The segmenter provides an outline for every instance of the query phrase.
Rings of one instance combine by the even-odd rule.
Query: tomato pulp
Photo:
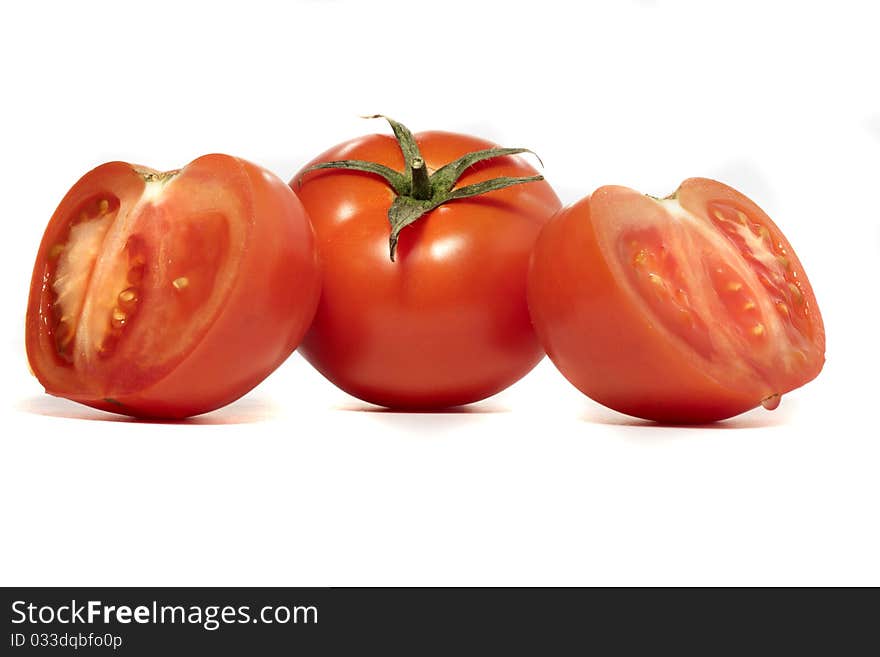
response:
[[[206,155],[179,170],[164,173],[118,161],[101,165],[78,181],[61,202],[43,236],[32,278],[27,316],[26,342],[29,364],[47,392],[108,411],[143,417],[180,418],[213,410],[247,393],[294,351],[315,312],[321,277],[311,228],[301,203],[282,181],[254,164],[226,155]]]
[[[623,187],[603,187],[581,201],[561,211],[546,227],[537,243],[530,268],[528,298],[534,324],[547,353],[566,378],[588,396],[609,407],[637,417],[666,422],[696,423],[724,419],[763,404],[768,410],[777,407],[781,396],[815,378],[824,364],[825,332],[818,306],[803,267],[782,232],[756,204],[732,188],[710,179],[687,179],[670,198],[656,199]]]
[[[443,408],[477,401],[504,389],[531,370],[544,355],[530,324],[525,295],[528,260],[539,229],[561,205],[548,183],[538,180],[471,197],[453,200],[427,212],[400,232],[393,261],[389,255],[389,209],[398,197],[388,181],[369,172],[333,169],[310,170],[317,164],[335,161],[368,161],[398,171],[410,163],[396,140],[387,135],[371,135],[338,145],[319,156],[292,179],[291,185],[303,202],[313,222],[323,269],[323,291],[316,316],[299,352],[329,380],[359,399],[388,407],[416,409]],[[431,174],[468,153],[497,147],[483,139],[449,132],[426,132],[413,135],[419,158]],[[484,160],[465,168],[454,189],[504,177],[527,177],[537,173],[524,159],[508,155]]]

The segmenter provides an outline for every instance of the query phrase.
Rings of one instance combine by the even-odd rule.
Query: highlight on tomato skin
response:
[[[33,271],[26,320],[26,343],[29,365],[48,393],[111,412],[146,418],[180,419],[222,407],[250,391],[294,351],[312,320],[320,292],[320,273],[312,229],[304,207],[285,183],[258,165],[227,155],[214,154],[200,157],[178,171],[161,172],[123,162],[105,163],[83,176],[62,199],[43,236]]]
[[[529,310],[540,341],[561,373],[583,393],[603,405],[629,415],[665,423],[702,423],[726,419],[756,407],[774,410],[784,395],[817,377],[824,363],[825,333],[822,318],[806,272],[788,240],[772,220],[751,200],[727,185],[701,177],[685,180],[674,194],[660,200],[617,185],[605,187],[559,212],[542,231],[532,255],[528,280]]]

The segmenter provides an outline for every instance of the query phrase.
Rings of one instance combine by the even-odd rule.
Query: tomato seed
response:
[[[120,329],[125,326],[127,317],[126,313],[117,307],[118,308],[114,308],[111,317],[111,327],[115,329]]]
[[[117,301],[124,307],[128,307],[136,303],[138,299],[137,292],[136,288],[130,287],[119,293]]]
[[[648,257],[648,253],[646,249],[642,249],[634,256],[633,261],[634,265],[638,265],[639,266],[644,265]]]
[[[752,310],[756,308],[756,304],[753,300],[749,300],[743,305],[743,309],[744,311],[748,311]]]
[[[181,290],[187,287],[189,283],[188,277],[180,277],[173,280],[172,284],[177,290]]]
[[[759,324],[754,325],[752,329],[752,331],[753,335],[758,336],[763,335],[765,331],[763,324],[757,323]]]

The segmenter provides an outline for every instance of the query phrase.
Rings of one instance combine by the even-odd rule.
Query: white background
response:
[[[880,448],[876,426],[880,159],[880,54],[872,3],[634,2],[605,3],[505,2],[315,2],[12,3],[5,8],[0,31],[0,120],[4,246],[2,262],[2,434],[0,448],[0,583],[8,585],[880,584]],[[404,414],[376,411],[336,390],[296,356],[239,403],[181,425],[127,421],[46,396],[26,368],[22,332],[27,289],[39,238],[58,201],[81,174],[105,160],[122,159],[168,170],[207,152],[228,152],[262,163],[287,180],[305,161],[333,144],[386,126],[356,118],[375,111],[390,114],[413,128],[472,132],[510,146],[529,146],[543,157],[546,175],[566,204],[612,182],[663,196],[689,175],[716,177],[742,190],[765,208],[787,234],[807,268],[824,314],[828,336],[827,367],[816,381],[786,397],[777,412],[755,411],[709,428],[656,427],[604,410],[570,387],[547,361],[509,390],[462,413]]]

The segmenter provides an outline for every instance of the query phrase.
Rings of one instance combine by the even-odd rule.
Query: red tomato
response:
[[[539,229],[560,206],[557,196],[545,181],[531,181],[477,196],[452,200],[428,212],[400,232],[395,261],[389,257],[389,210],[398,195],[388,181],[377,175],[356,171],[332,169],[303,173],[316,164],[342,160],[370,161],[401,172],[408,163],[394,137],[373,134],[338,145],[321,155],[290,181],[312,218],[323,268],[323,292],[315,319],[299,352],[333,383],[360,399],[387,407],[429,409],[465,404],[485,398],[509,386],[533,368],[544,355],[531,326],[525,298],[525,282],[529,256]],[[426,132],[413,136],[429,174],[472,151],[497,147],[477,137],[443,132]],[[481,161],[465,170],[454,190],[497,177],[531,177],[537,172],[521,158],[505,156]]]
[[[587,396],[609,407],[637,417],[666,422],[696,423],[725,419],[762,404],[769,409],[777,407],[781,395],[817,377],[824,363],[825,335],[821,316],[804,269],[784,235],[757,205],[733,189],[714,180],[687,179],[671,197],[658,200],[623,187],[603,187],[585,199],[561,211],[546,227],[537,243],[530,268],[528,290],[529,307],[541,342],[560,371]]]
[[[27,317],[27,351],[30,365],[47,392],[108,411],[143,417],[180,418],[213,410],[242,396],[268,375],[296,348],[316,309],[320,280],[313,234],[301,203],[284,183],[257,165],[225,155],[206,155],[178,171],[163,173],[121,162],[104,164],[81,178],[60,203],[43,237],[32,277]]]

